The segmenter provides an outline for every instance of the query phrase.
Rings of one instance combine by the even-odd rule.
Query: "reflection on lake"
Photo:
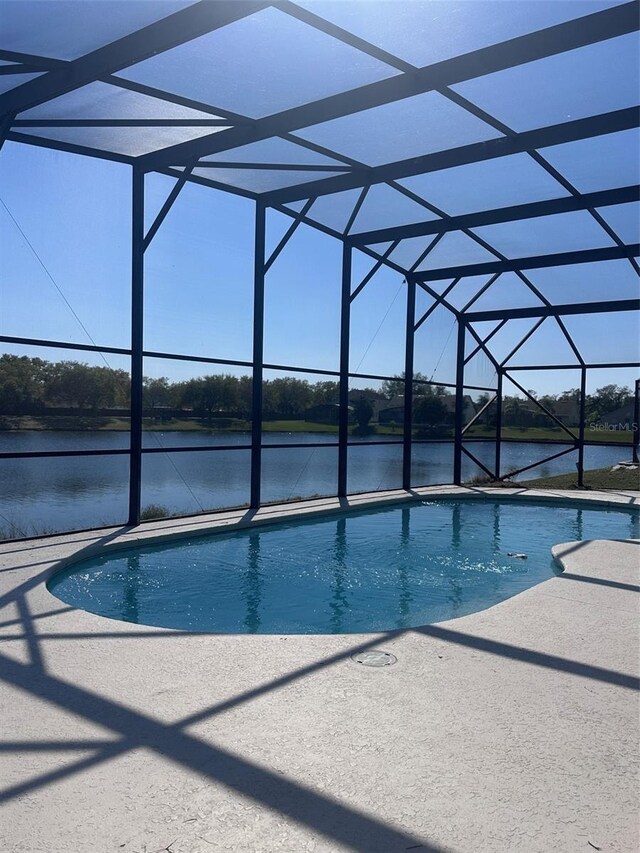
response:
[[[67,458],[13,459],[0,461],[0,530],[13,536],[122,523],[126,520],[128,501],[128,458],[124,456]],[[214,442],[231,449],[211,452],[154,453],[143,456],[143,507],[156,504],[176,515],[248,504],[250,451],[232,448],[249,442],[249,436],[241,433],[219,433],[215,435],[177,431],[147,433],[147,447],[195,446]],[[266,448],[263,453],[263,500],[274,501],[335,494],[337,487],[337,447]],[[352,446],[349,451],[349,493],[401,487],[401,445]],[[114,449],[123,447],[122,432],[80,432],[12,431],[0,433],[0,450],[6,452],[81,449]],[[453,470],[453,442],[414,444],[412,474],[414,486],[452,482]],[[558,450],[544,443],[504,442],[502,448],[502,471],[519,469]],[[606,467],[631,456],[629,447],[587,447],[584,460],[587,468]],[[269,433],[268,443],[336,444],[337,436],[319,433]],[[570,453],[521,475],[525,479],[575,471],[576,453]],[[491,441],[470,443],[473,454],[491,469],[495,451]],[[463,460],[463,477],[470,478],[478,472],[472,461]]]

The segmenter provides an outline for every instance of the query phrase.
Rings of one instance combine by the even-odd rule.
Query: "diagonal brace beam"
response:
[[[499,396],[496,394],[490,398],[463,428],[462,432],[463,436],[473,424],[484,414],[497,398]]]
[[[488,343],[494,335],[498,333],[509,320],[504,319],[482,340],[470,323],[468,326],[469,330],[478,343],[478,345],[465,359],[465,365],[473,359],[477,353],[484,349],[488,352],[485,348]]]
[[[509,375],[508,371],[505,371],[504,376],[514,385],[530,400],[548,416],[562,428],[573,440],[577,440],[576,435],[572,432],[552,413],[511,376]]]
[[[269,269],[283,250],[309,211],[316,199],[314,197],[309,199],[300,212],[294,215],[292,223],[274,250],[264,264],[264,274],[266,275]]]
[[[155,219],[149,228],[143,240],[143,252],[146,251],[173,205],[181,191],[184,187],[195,165],[191,164],[190,166],[186,167],[172,189]]]
[[[577,447],[577,442],[576,445],[567,448],[548,457],[546,457],[531,464],[523,467],[519,469],[513,470],[501,476],[499,480],[505,480],[553,460],[575,451]]]

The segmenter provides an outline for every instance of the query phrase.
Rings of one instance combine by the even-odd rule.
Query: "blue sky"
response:
[[[129,343],[130,231],[130,169],[125,165],[7,142],[0,157],[0,195],[16,222],[0,205],[0,249],[3,261],[0,283],[1,334],[127,347]],[[236,196],[193,185],[186,186],[146,255],[146,349],[241,360],[251,359],[253,248],[253,202]],[[339,241],[303,225],[269,272],[266,288],[265,361],[328,370],[338,369],[341,250]],[[384,268],[353,303],[351,369],[369,373],[394,374],[403,370],[405,293],[400,275]],[[637,296],[638,281],[627,262],[532,271],[529,278],[552,301]],[[638,359],[638,324],[636,315],[620,314],[609,317],[571,317],[565,323],[586,357],[595,361]],[[440,307],[416,335],[416,369],[440,381],[455,381],[455,334],[451,314]],[[545,323],[518,356],[519,363],[570,361],[572,355],[553,320]],[[506,278],[478,302],[478,309],[537,302],[516,277]],[[212,366],[155,360],[147,362],[145,373],[178,379],[213,371]],[[170,178],[153,175],[146,180],[147,222],[151,222],[173,184]],[[534,385],[541,392],[557,392],[576,385],[574,372],[540,371]],[[505,355],[534,321],[512,321],[494,340],[497,355]],[[3,351],[103,363],[99,357],[58,350],[6,347]],[[593,388],[609,383],[631,384],[638,372],[632,369],[594,373]],[[493,385],[493,372],[485,357],[471,363],[467,383]],[[266,244],[272,249],[290,223],[289,217],[270,211]],[[637,206],[604,214],[618,216],[618,227],[629,235],[637,218]],[[532,239],[532,232],[518,224],[502,232],[505,243]],[[357,252],[354,264],[354,282],[371,268],[371,260]],[[575,241],[587,232],[582,217],[562,231]],[[462,283],[458,302],[462,305],[485,280]],[[539,247],[556,235],[537,221]],[[633,142],[604,137],[601,141],[623,145],[628,160]],[[126,359],[107,354],[107,362],[114,367],[126,367]],[[419,316],[430,306],[430,299],[421,293],[418,300]],[[561,159],[563,145],[548,152]],[[456,251],[454,242],[441,255]],[[500,235],[493,237],[501,249]]]
[[[129,343],[131,169],[126,165],[8,142],[0,154],[0,219],[0,334],[128,347]],[[195,185],[186,185],[146,254],[145,349],[247,361],[251,359],[254,207],[250,200]],[[126,69],[120,75],[207,99],[214,92],[230,110],[257,116],[398,73],[389,67],[272,8]],[[300,0],[300,4],[414,65],[423,66],[618,4],[619,0],[538,0],[534,2],[412,2],[398,15],[389,15],[389,4]],[[634,33],[456,84],[451,88],[518,132],[638,104],[639,41]],[[265,361],[326,370],[338,370],[341,243],[309,226],[301,226],[271,269],[266,282]],[[501,136],[500,131],[467,112],[440,92],[429,92],[298,130],[297,134],[370,165]],[[398,183],[450,215],[566,196],[569,192],[525,153],[405,178]],[[78,15],[60,9],[47,25],[54,4],[9,3],[11,47],[70,59],[114,37],[154,19],[149,4],[125,4],[112,21],[96,15],[96,4],[85,3]],[[405,289],[398,274],[384,267],[352,305],[351,371],[397,375],[404,369]],[[542,156],[582,193],[640,183],[640,134],[636,128],[541,150]],[[476,233],[509,258],[612,245],[612,239],[586,211],[478,228]],[[638,296],[638,278],[627,260],[533,271],[527,276],[542,297],[556,303]],[[565,325],[588,362],[640,360],[639,328],[636,314],[567,317]],[[455,382],[455,331],[451,313],[439,307],[417,332],[415,369],[438,381]],[[386,184],[372,187],[353,227],[365,230],[437,217]],[[101,115],[123,109],[124,90],[94,83],[42,107],[48,115]],[[517,363],[573,362],[573,356],[556,322],[548,319],[515,357]],[[460,232],[445,235],[419,268],[424,269],[495,259],[491,253]],[[539,305],[541,299],[510,273],[478,299],[474,310]],[[638,203],[598,211],[626,243],[637,241],[640,228]],[[309,213],[321,222],[345,224],[358,190],[319,199]],[[279,139],[246,146],[236,157],[279,159],[273,150],[286,145],[283,162],[306,162],[307,152]],[[148,360],[145,373],[175,379],[212,372],[213,365]],[[171,178],[151,174],[146,181],[147,225],[152,221],[172,186]],[[535,321],[510,321],[491,343],[497,356],[506,356]],[[557,392],[576,385],[575,372],[539,371],[534,385],[542,392]],[[408,266],[418,258],[430,238],[402,241],[390,257]],[[589,385],[632,384],[640,370],[595,371]],[[496,377],[483,355],[469,363],[466,383],[492,385]],[[463,307],[487,279],[463,279],[449,296],[456,307]],[[272,250],[291,222],[285,215],[268,212],[267,247]],[[11,351],[104,363],[99,356],[15,346]],[[135,147],[137,130],[91,129],[108,146],[126,137]],[[354,284],[368,272],[372,260],[357,252],[354,257]],[[418,292],[418,317],[431,306],[430,297]],[[127,359],[106,355],[110,365],[125,368]],[[184,0],[169,0],[165,14],[186,4]],[[261,181],[284,174],[261,171]],[[212,48],[221,61],[209,62]]]

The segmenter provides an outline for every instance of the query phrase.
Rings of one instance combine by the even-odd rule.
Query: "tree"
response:
[[[448,424],[446,423],[448,414],[447,408],[440,396],[435,395],[424,396],[417,399],[414,404],[413,413],[413,420],[419,437],[438,437],[448,432]]]
[[[424,374],[420,372],[414,372],[413,377],[414,382],[413,387],[413,397],[432,396],[442,397],[450,394],[449,390],[444,386],[432,383],[430,379]],[[382,383],[381,390],[384,395],[390,398],[397,395],[404,395],[405,391],[405,386],[404,371],[390,380],[386,380]]]
[[[630,388],[613,384],[609,384],[596,390],[594,394],[588,396],[586,402],[586,407],[587,419],[591,421],[596,421],[614,411],[624,406],[634,398]]]
[[[574,388],[563,392],[557,395],[557,399],[561,401],[570,400],[579,402],[580,396],[580,389]]]
[[[312,393],[312,399],[313,405],[330,404],[334,404],[338,402],[339,398],[339,383],[334,381],[321,381],[310,386]]]
[[[175,403],[175,392],[176,386],[170,384],[167,377],[153,378],[143,377],[143,403],[145,408],[153,409],[157,407],[172,407]]]
[[[45,401],[48,405],[77,408],[88,408],[93,410],[106,407],[124,406],[128,404],[129,396],[129,374],[123,370],[117,370],[107,367],[91,366],[85,363],[73,361],[62,361],[54,363],[47,363],[44,394]]]
[[[182,397],[185,404],[192,407],[196,414],[210,421],[214,412],[224,410],[228,397],[224,391],[224,376],[210,375],[201,378],[189,380],[185,384]]]
[[[370,402],[366,398],[361,398],[353,404],[353,414],[357,425],[353,433],[363,435],[368,433],[371,429],[369,423],[373,414],[373,408]]]
[[[397,375],[392,379],[385,380],[381,386],[382,393],[389,399],[399,395],[405,395],[405,374],[403,370],[402,374]],[[422,396],[430,393],[431,385],[414,385],[414,396]],[[430,379],[425,375],[419,372],[414,372],[413,377],[414,383],[417,379],[422,382],[426,382]]]
[[[520,398],[513,396],[506,396],[503,401],[503,411],[504,425],[518,426],[522,425],[523,411],[522,401]]]
[[[307,381],[294,378],[287,377],[266,381],[263,386],[263,406],[265,413],[285,419],[301,417],[310,404],[313,396],[312,386]]]
[[[31,413],[44,405],[43,398],[45,383],[47,362],[41,359],[5,354],[0,357],[0,415],[16,415]]]
[[[253,384],[251,376],[244,375],[237,378],[238,407],[238,411],[241,416],[246,419],[251,419],[252,407]]]

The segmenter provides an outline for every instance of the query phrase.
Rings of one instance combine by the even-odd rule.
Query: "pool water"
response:
[[[638,511],[579,507],[575,505],[479,500],[455,501],[438,500],[292,522],[126,550],[77,563],[52,577],[47,588],[63,602],[96,614],[133,623],[204,632],[284,634],[364,633],[413,627],[469,614],[511,597],[557,573],[550,551],[551,545],[570,540],[640,537]],[[528,555],[526,559],[508,555],[516,553]]]

